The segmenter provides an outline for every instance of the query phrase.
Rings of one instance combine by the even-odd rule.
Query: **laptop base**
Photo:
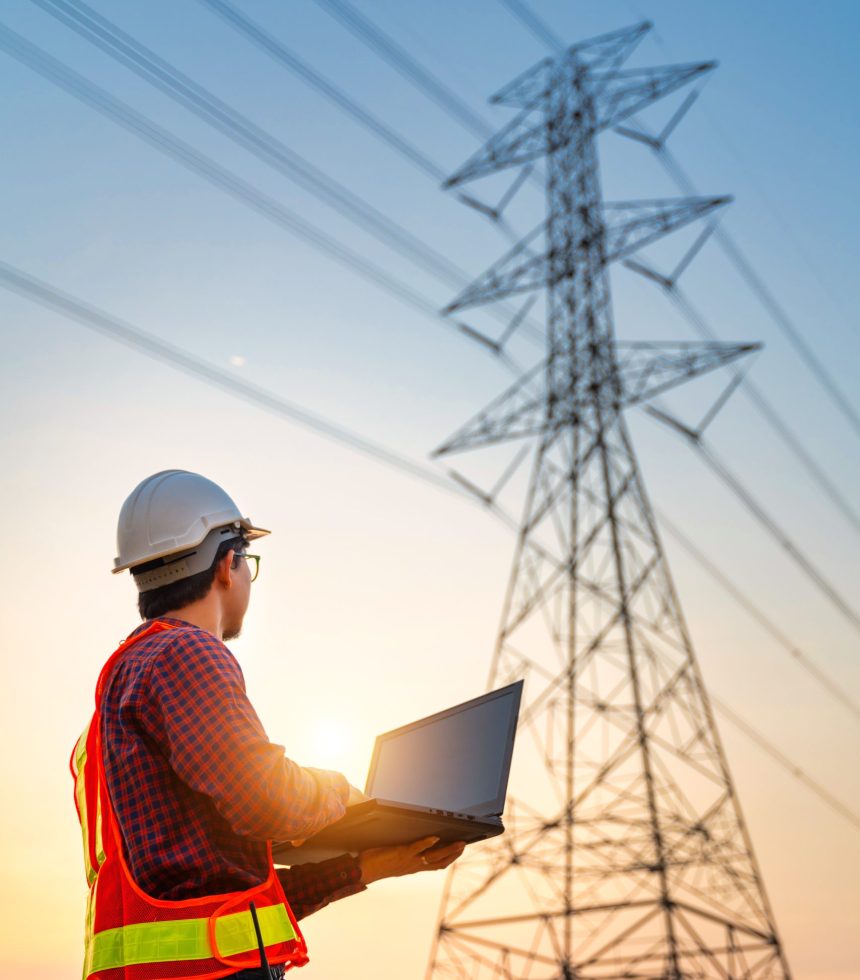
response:
[[[413,807],[381,800],[371,800],[350,807],[346,815],[297,847],[287,843],[273,843],[273,857],[276,864],[295,865],[319,861],[349,853],[355,854],[370,848],[406,844],[428,836],[438,836],[441,844],[464,840],[468,844],[496,836],[504,832],[504,827],[500,818],[457,814],[421,807]]]

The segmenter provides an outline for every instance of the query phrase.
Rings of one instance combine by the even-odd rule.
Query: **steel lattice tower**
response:
[[[710,63],[621,71],[620,66],[650,26],[643,24],[582,42],[530,69],[493,98],[522,111],[449,180],[450,185],[545,158],[548,210],[547,222],[468,287],[448,308],[453,311],[529,290],[547,290],[547,358],[438,449],[441,455],[529,439],[533,452],[524,510],[490,675],[491,687],[527,678],[504,836],[469,849],[449,873],[427,977],[490,978],[782,978],[790,975],[624,420],[624,409],[748,353],[751,344],[619,344],[614,337],[608,264],[723,205],[725,198],[694,198],[609,204],[602,200],[597,153],[597,134],[710,70]]]

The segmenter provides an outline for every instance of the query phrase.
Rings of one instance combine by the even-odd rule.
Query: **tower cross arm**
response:
[[[717,62],[700,62],[602,73],[596,72],[590,76],[591,87],[597,92],[597,117],[599,130],[614,126],[649,105],[708,73],[717,67]]]
[[[610,203],[604,203],[604,218],[606,229],[605,260],[609,262],[618,260],[670,233],[727,205],[733,199],[728,196],[715,197],[698,197]]]
[[[507,168],[528,163],[545,155],[548,148],[544,114],[540,111],[534,111],[529,107],[521,112],[506,126],[493,136],[464,164],[444,182],[443,187],[449,189],[458,185]]]
[[[653,26],[648,20],[582,41],[570,46],[559,58],[569,63],[584,65],[590,68],[616,68],[623,63]],[[489,102],[522,108],[531,107],[546,94],[552,78],[552,71],[555,58],[546,57],[524,72],[493,95]]]
[[[646,342],[616,345],[617,363],[621,385],[623,406],[628,407],[642,403],[691,379],[719,369],[760,349],[760,343],[705,342],[675,343]]]
[[[540,363],[494,400],[433,452],[436,457],[472,450],[491,445],[539,436],[556,429],[575,424],[590,412],[596,399],[620,409],[643,403],[687,381],[723,367],[761,348],[757,343],[642,342],[615,345],[615,357],[601,358],[591,363],[600,366],[581,373],[581,383],[572,389],[565,378],[547,397],[545,376],[564,377],[547,370],[547,362]]]
[[[495,443],[530,437],[539,434],[545,426],[545,411],[546,401],[543,377],[546,369],[545,362],[541,362],[518,379],[518,380],[463,426],[432,453],[435,458]]]
[[[690,197],[685,198],[605,203],[602,210],[603,262],[607,263],[627,257],[637,250],[694,221],[710,214],[730,201],[730,197]],[[461,292],[443,311],[447,314],[476,305],[498,301],[510,295],[544,288],[560,280],[559,264],[552,261],[553,253],[549,251],[535,252],[531,246],[548,225],[543,222]],[[573,253],[571,264],[561,267],[561,275],[572,275],[576,272],[577,253]],[[577,244],[581,253],[592,247],[595,242],[583,240]],[[548,281],[551,267],[556,270],[553,282]]]
[[[545,97],[553,87],[572,85],[572,75],[582,68],[576,62],[571,66],[566,66],[557,61],[551,64],[542,63],[536,67],[534,83],[536,87],[534,97],[525,102],[525,107],[510,123],[489,139],[479,151],[445,181],[443,187],[448,188],[515,166],[524,164],[553,153],[582,138],[583,134],[577,126],[548,127],[544,108],[549,100]],[[606,71],[585,69],[586,84],[583,90],[596,104],[595,127],[597,131],[612,127],[649,105],[715,68],[716,62],[702,62],[641,69]]]

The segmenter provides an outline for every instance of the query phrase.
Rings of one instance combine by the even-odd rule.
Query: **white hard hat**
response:
[[[178,580],[211,567],[219,541],[238,536],[251,540],[271,533],[253,525],[249,519],[243,516],[227,493],[212,481],[198,474],[182,470],[165,470],[146,478],[133,490],[120,509],[117,532],[117,556],[112,570],[113,574],[160,559],[174,557],[163,565],[135,576],[140,591],[146,591],[168,582]]]

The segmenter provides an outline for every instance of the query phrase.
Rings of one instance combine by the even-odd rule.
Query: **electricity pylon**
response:
[[[784,978],[790,975],[624,419],[625,408],[745,355],[754,344],[619,344],[614,337],[608,264],[723,205],[724,197],[607,204],[602,200],[597,153],[597,135],[713,68],[707,63],[621,71],[620,66],[650,26],[643,24],[582,42],[530,69],[494,97],[522,110],[447,182],[451,186],[507,168],[545,159],[548,217],[539,229],[469,286],[449,307],[450,312],[540,288],[547,296],[547,358],[439,448],[440,455],[531,440],[532,460],[523,514],[489,680],[493,687],[524,677],[526,681],[504,836],[471,848],[449,872],[427,977],[605,980],[609,978]]]

